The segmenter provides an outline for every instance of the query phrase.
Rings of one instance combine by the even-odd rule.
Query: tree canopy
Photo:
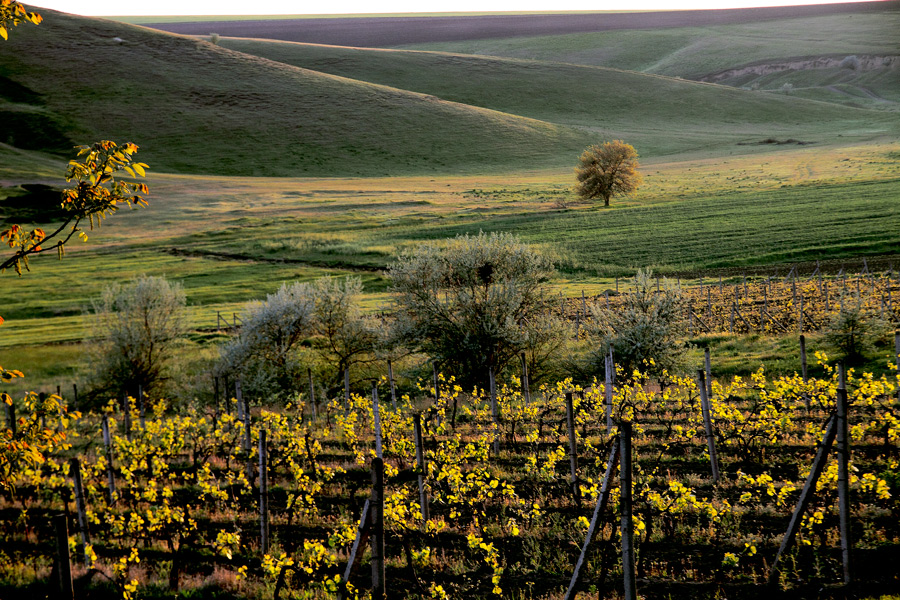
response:
[[[583,152],[575,169],[577,181],[576,191],[584,199],[604,198],[604,206],[609,206],[610,200],[613,196],[630,194],[636,190],[642,181],[642,177],[638,171],[638,154],[634,147],[618,139],[601,145],[592,145]]]

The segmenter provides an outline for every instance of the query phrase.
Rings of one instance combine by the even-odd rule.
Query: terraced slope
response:
[[[353,176],[483,170],[529,165],[563,164],[589,140],[587,135],[557,125],[449,102],[433,97],[306,70],[221,48],[202,41],[109,21],[72,16],[45,10],[42,26],[18,29],[8,43],[0,44],[0,141],[19,147],[59,152],[74,143],[104,138],[135,141],[142,146],[142,156],[154,169],[187,173],[278,176],[291,175]],[[36,131],[49,139],[37,139]]]

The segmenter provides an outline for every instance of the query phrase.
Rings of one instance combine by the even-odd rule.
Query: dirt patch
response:
[[[699,80],[704,82],[715,83],[749,75],[762,76],[787,71],[817,70],[842,68],[861,72],[892,68],[900,65],[900,56],[892,55],[855,55],[855,60],[847,60],[854,58],[844,55],[839,56],[828,56],[797,58],[789,60],[756,63],[703,76]]]

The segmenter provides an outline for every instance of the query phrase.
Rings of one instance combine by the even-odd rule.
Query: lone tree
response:
[[[581,197],[588,200],[603,197],[605,206],[609,206],[611,197],[618,195],[626,195],[635,191],[643,180],[638,170],[638,155],[634,147],[619,140],[615,140],[601,145],[592,145],[583,152],[575,171],[578,182],[576,190]]]

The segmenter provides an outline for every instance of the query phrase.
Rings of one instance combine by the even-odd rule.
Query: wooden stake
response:
[[[492,416],[493,423],[495,430],[493,444],[493,451],[495,455],[499,455],[500,443],[499,439],[500,435],[499,410],[496,392],[496,385],[494,375],[493,368],[489,368],[489,388]]]
[[[384,600],[386,589],[385,581],[384,528],[383,511],[384,489],[384,466],[381,458],[375,457],[372,462],[372,493],[370,505],[371,527],[370,532],[372,579],[372,600]]]
[[[73,383],[73,406],[74,410],[78,411],[78,392],[77,383]]]
[[[115,480],[113,462],[113,456],[111,444],[111,438],[109,426],[109,416],[104,414],[101,421],[102,427],[102,433],[105,447],[107,463],[108,487],[108,499],[110,507],[115,504],[116,494]]]
[[[377,389],[377,385],[373,382],[372,391],[373,417],[374,422],[373,426],[375,438],[376,456],[383,459],[382,436],[379,402]]]
[[[806,339],[804,335],[799,335],[799,341],[800,345],[801,371],[802,378],[804,383],[808,383],[807,357],[806,344]],[[808,409],[808,402],[807,407]]]
[[[577,586],[580,581],[582,568],[589,548],[595,536],[600,523],[600,518],[608,503],[613,472],[617,462],[620,449],[620,445],[616,439],[611,446],[606,469],[600,491],[580,555],[575,567],[572,578],[565,596],[565,600],[574,600]]]
[[[7,418],[8,428],[11,430],[13,438],[15,438],[17,434],[17,421],[15,413],[15,403],[14,401],[6,405]]]
[[[849,463],[850,453],[848,429],[848,405],[844,365],[840,364],[839,369],[840,378],[837,393],[837,404],[836,417],[837,421],[836,446],[838,465],[838,480],[839,516],[844,584],[848,586],[851,582],[850,555],[852,544],[850,526],[849,501]]]
[[[397,410],[396,395],[395,382],[392,367],[392,363],[389,358],[387,362],[388,372],[388,376],[390,388],[392,407],[395,411]]]
[[[622,544],[621,549],[623,570],[624,600],[637,600],[633,536],[632,509],[632,422],[625,421],[620,424],[620,476],[621,536]]]
[[[714,484],[718,483],[719,477],[719,472],[714,433],[711,421],[709,397],[707,395],[707,386],[705,381],[704,370],[698,370],[699,388],[701,399],[701,406],[704,423],[711,466],[711,472]]]
[[[70,461],[70,469],[72,474],[74,485],[76,506],[79,530],[82,544],[83,561],[86,566],[90,567],[92,563],[88,549],[90,541],[87,525],[86,510],[86,506],[79,458],[72,458]]]
[[[713,398],[712,386],[711,363],[711,355],[710,351],[707,346],[704,351],[704,361],[706,380],[708,398]]]
[[[249,453],[251,449],[251,423],[249,403],[248,399],[244,398],[243,401],[244,433],[244,450]]]
[[[613,395],[612,372],[614,368],[609,353],[605,357],[606,366],[605,367],[605,384],[604,388],[605,396],[605,407],[606,419],[607,435],[611,435],[613,420]]]
[[[235,382],[235,388],[236,410],[237,416],[239,421],[243,422],[244,418],[243,411],[244,407],[242,393],[242,387],[241,380],[237,379]]]
[[[68,543],[68,533],[67,518],[65,514],[60,514],[52,518],[56,535],[57,551],[57,570],[59,578],[58,582],[59,586],[59,598],[62,600],[74,600],[74,595],[70,557]]]
[[[522,351],[521,356],[522,371],[521,374],[521,384],[523,396],[526,404],[530,404],[530,398],[529,377],[526,357],[526,353]]]
[[[566,392],[565,396],[567,416],[567,423],[569,443],[570,467],[570,484],[575,502],[578,503],[580,499],[580,491],[578,487],[577,468],[577,446],[572,392]]]
[[[132,441],[131,401],[126,391],[123,400],[124,409],[123,413],[124,419],[123,418],[126,437],[128,441]]]
[[[350,403],[350,384],[349,367],[344,369],[344,388],[345,402],[345,406],[349,407]]]
[[[259,488],[260,534],[260,550],[262,554],[267,554],[269,550],[269,522],[268,499],[268,471],[267,448],[267,430],[261,429],[259,433],[258,451],[259,457]]]
[[[317,420],[317,414],[316,399],[314,383],[311,368],[308,368],[309,395],[312,415],[314,421]]]
[[[816,485],[827,461],[827,456],[835,438],[836,430],[836,420],[834,415],[827,420],[825,433],[819,447],[810,472],[805,483],[785,534],[770,571],[768,579],[769,585],[775,585],[778,566],[783,555],[791,546],[802,521],[802,517],[815,493]]]
[[[414,416],[414,432],[416,448],[416,455],[417,467],[419,472],[417,476],[421,516],[423,523],[429,519],[429,503],[425,486],[425,474],[424,445],[422,436],[421,417],[417,412]]]
[[[146,429],[145,428],[145,412],[144,395],[142,385],[138,385],[138,396],[139,418],[139,423],[142,430]]]
[[[347,565],[343,574],[342,581],[341,599],[346,597],[346,586],[356,566],[361,555],[360,548],[365,546],[369,538],[369,534],[371,527],[371,498],[365,501],[359,523],[356,537],[352,545]]]

